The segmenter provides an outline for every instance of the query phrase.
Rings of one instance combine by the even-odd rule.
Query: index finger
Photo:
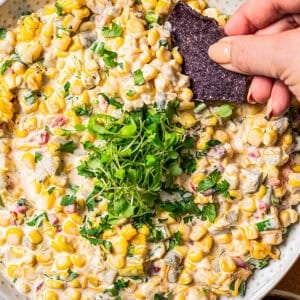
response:
[[[261,1],[253,0],[249,0],[240,7],[237,11],[230,19],[225,27],[225,31],[227,35],[239,35],[250,34],[271,24],[285,15],[293,13],[294,14],[300,12],[300,0],[265,0]]]

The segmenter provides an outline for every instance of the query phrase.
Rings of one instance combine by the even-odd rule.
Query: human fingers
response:
[[[258,30],[255,34],[260,35],[266,35],[278,33],[294,29],[300,26],[300,14],[296,14],[292,15],[289,15],[281,19],[262,29]]]
[[[249,93],[248,91],[247,101],[252,104],[258,103],[263,104],[267,102],[271,95],[273,84],[273,80],[270,78],[265,77],[261,76],[255,76],[252,80],[252,81],[249,87]]]
[[[266,0],[262,1],[252,0],[248,0],[245,4],[240,7],[237,11],[229,20],[225,27],[225,33],[228,35],[241,35],[253,33],[271,24],[282,17],[287,14],[291,14],[300,13],[300,0]]]
[[[222,39],[210,47],[208,51],[210,58],[220,64],[225,68],[231,71],[251,75],[258,75],[280,79],[284,82],[295,75],[296,78],[300,77],[299,68],[300,61],[299,50],[300,28],[281,33],[270,35],[252,35],[228,37]],[[297,81],[292,83],[298,85]]]
[[[280,80],[276,80],[273,86],[270,99],[269,100],[267,106],[267,113],[268,117],[279,116],[286,112],[290,106],[291,100],[291,94],[287,86],[282,82]]]

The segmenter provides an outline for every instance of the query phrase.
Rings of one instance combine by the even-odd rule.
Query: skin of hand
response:
[[[224,38],[209,48],[209,54],[210,58],[220,64],[225,68],[232,71],[250,75],[255,75],[250,85],[247,100],[251,103],[267,103],[267,113],[269,117],[283,114],[289,107],[292,92],[300,101],[300,0],[266,0],[262,1],[252,0],[248,0],[231,18],[225,27],[225,32],[229,37]]]

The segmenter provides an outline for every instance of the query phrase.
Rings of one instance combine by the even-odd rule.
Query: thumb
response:
[[[218,42],[210,47],[208,53],[211,59],[220,64],[225,68],[231,71],[251,75],[260,75],[268,77],[279,78],[282,70],[282,61],[278,58],[282,55],[278,52],[284,51],[286,56],[286,49],[282,49],[282,33],[279,34],[267,35],[262,36],[252,35],[228,37],[222,39]]]

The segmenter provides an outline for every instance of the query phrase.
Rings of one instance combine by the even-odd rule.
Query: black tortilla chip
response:
[[[208,50],[210,46],[225,36],[225,33],[214,19],[203,16],[195,11],[185,3],[180,1],[175,6],[168,18],[168,21],[171,25],[171,33],[174,45],[177,46],[184,59],[183,69],[183,73],[189,76],[191,81],[191,87],[194,93],[195,99],[203,101],[216,102],[229,102],[242,103],[245,98],[248,82],[248,77],[243,75],[237,74],[226,70],[210,59],[208,55]]]

